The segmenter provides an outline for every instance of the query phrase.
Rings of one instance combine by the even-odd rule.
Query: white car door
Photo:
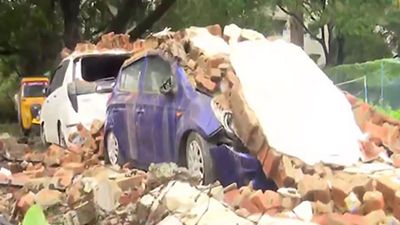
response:
[[[65,91],[63,85],[66,75],[68,72],[68,68],[70,64],[69,60],[62,62],[56,70],[53,77],[49,87],[48,94],[47,98],[43,104],[41,112],[41,122],[45,136],[47,142],[52,143],[59,143],[57,122],[59,121],[60,113],[61,113],[60,109],[60,104],[62,104],[60,101],[61,96],[63,96],[62,92]]]

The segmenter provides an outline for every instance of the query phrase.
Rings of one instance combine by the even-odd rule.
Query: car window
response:
[[[139,80],[142,67],[144,60],[142,59],[124,68],[121,72],[119,90],[129,92],[137,92],[139,87]]]
[[[51,83],[49,87],[49,93],[51,93],[54,91],[58,88],[62,86],[64,80],[65,74],[69,64],[69,61],[64,61],[56,70],[53,75]]]
[[[171,67],[169,63],[161,58],[157,56],[151,56],[149,57],[148,57],[146,73],[144,79],[144,83],[143,92],[148,93],[160,93],[160,88],[163,83],[164,82],[170,77],[172,76]]]

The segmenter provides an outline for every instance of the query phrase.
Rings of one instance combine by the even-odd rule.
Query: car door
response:
[[[55,71],[48,89],[46,100],[44,102],[41,111],[41,119],[44,127],[43,127],[46,137],[47,141],[53,143],[58,143],[57,120],[58,122],[60,103],[60,98],[62,90],[61,90],[70,61],[66,60],[59,65]]]
[[[136,125],[136,103],[139,92],[139,83],[142,70],[144,66],[144,59],[141,59],[123,68],[120,73],[112,100],[109,104],[108,111],[109,116],[112,120],[113,127],[113,131],[118,140],[120,151],[120,153],[124,159],[131,159],[134,161],[138,160]]]
[[[176,115],[174,100],[174,96],[161,94],[160,88],[165,81],[172,76],[176,76],[172,72],[170,63],[157,56],[148,56],[146,59],[146,68],[144,74],[141,79],[143,85],[141,90],[136,109],[137,123],[137,130],[139,154],[139,158],[144,166],[148,166],[152,162],[165,162],[172,161],[174,157],[173,153],[175,149],[174,139],[176,131]]]

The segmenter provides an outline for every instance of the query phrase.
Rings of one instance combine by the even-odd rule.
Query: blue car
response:
[[[240,143],[216,117],[211,105],[212,97],[195,89],[189,80],[184,70],[177,61],[163,58],[161,54],[149,53],[138,59],[126,61],[122,67],[119,74],[111,96],[107,104],[107,114],[105,126],[105,158],[108,163],[122,165],[130,161],[137,168],[146,170],[151,163],[174,162],[181,166],[186,166],[192,171],[199,173],[205,184],[218,180],[225,186],[235,182],[240,186],[246,185],[251,181],[255,187],[264,189],[270,185],[262,171],[262,167],[256,158],[250,155]]]

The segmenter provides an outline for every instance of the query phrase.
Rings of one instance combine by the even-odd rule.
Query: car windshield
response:
[[[45,92],[46,84],[45,82],[27,82],[29,83],[25,83],[23,87],[23,97],[41,97],[45,96]]]

